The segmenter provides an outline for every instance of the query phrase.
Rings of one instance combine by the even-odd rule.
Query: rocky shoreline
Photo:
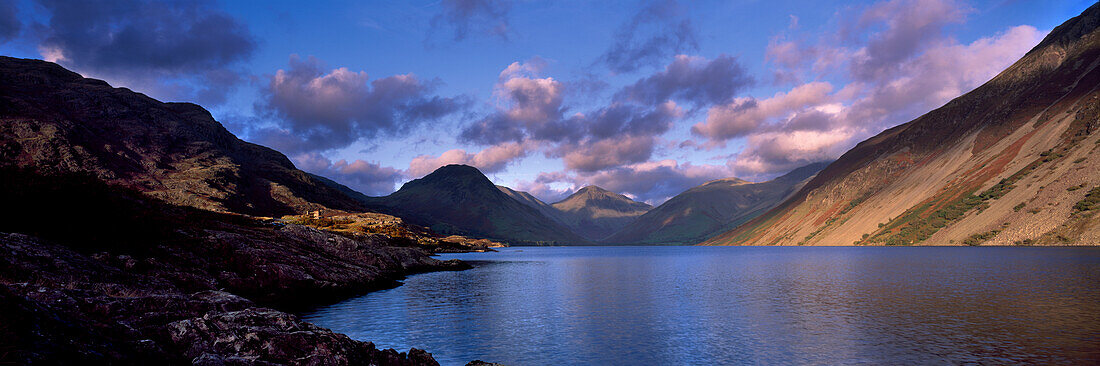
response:
[[[279,249],[265,246],[268,238],[246,238],[239,233],[217,232],[211,236],[235,248],[216,258],[202,250],[161,246],[163,252],[144,257],[103,253],[84,254],[57,243],[21,234],[0,233],[0,249],[5,253],[0,260],[0,314],[0,361],[21,364],[79,362],[139,363],[152,360],[209,365],[226,364],[322,364],[435,365],[431,355],[415,348],[406,353],[376,349],[373,344],[353,340],[344,335],[298,320],[296,316],[266,306],[286,309],[347,294],[396,285],[395,281],[406,274],[434,270],[452,270],[468,268],[463,262],[434,260],[418,249],[382,247],[372,243],[357,243],[314,229],[289,226],[281,239],[312,240],[319,245],[280,252],[286,256],[270,256]],[[360,265],[338,259],[342,255],[354,257],[370,253],[378,255]],[[236,294],[249,292],[252,301]],[[313,256],[302,255],[316,249]]]

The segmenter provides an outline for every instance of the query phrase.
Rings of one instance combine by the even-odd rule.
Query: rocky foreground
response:
[[[0,364],[113,363],[146,363],[165,360],[172,364],[316,364],[435,365],[430,353],[414,349],[406,353],[381,349],[302,321],[285,311],[397,285],[405,275],[418,272],[469,268],[464,262],[434,260],[422,247],[400,246],[383,236],[352,237],[299,225],[273,225],[244,216],[217,213],[172,205],[82,176],[47,176],[25,171],[4,169],[0,175],[0,202],[20,213],[0,222],[0,315]]]

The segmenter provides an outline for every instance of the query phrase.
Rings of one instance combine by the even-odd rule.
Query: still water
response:
[[[1100,248],[962,247],[862,247],[840,248],[779,247],[518,247],[494,253],[450,254],[441,259],[457,258],[473,262],[473,270],[422,274],[409,277],[403,286],[358,297],[303,314],[304,319],[385,348],[426,348],[442,365],[461,365],[473,359],[516,365],[575,364],[628,365],[713,364],[892,364],[1027,363],[1094,364],[1100,362]]]

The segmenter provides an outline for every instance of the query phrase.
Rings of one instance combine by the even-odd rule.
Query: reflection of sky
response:
[[[815,364],[859,363],[890,364],[982,362],[991,363],[1064,363],[1100,357],[1100,248],[838,248],[619,247],[615,248],[510,248],[498,253],[447,255],[456,258],[489,260],[468,271],[421,274],[409,278],[404,286],[351,299],[304,316],[308,320],[386,348],[425,348],[444,364],[461,364],[474,359],[511,364],[689,364],[712,363]]]

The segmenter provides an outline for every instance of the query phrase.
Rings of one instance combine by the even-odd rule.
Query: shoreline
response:
[[[440,261],[419,248],[393,247],[350,239],[302,226],[271,230],[229,225],[198,242],[161,244],[148,253],[131,255],[79,251],[66,244],[23,234],[0,234],[0,247],[6,251],[0,271],[0,298],[4,308],[0,318],[0,338],[8,349],[0,361],[17,363],[38,362],[125,362],[167,360],[173,363],[267,362],[284,363],[302,359],[321,360],[336,364],[437,365],[429,352],[415,348],[404,352],[376,349],[373,343],[359,341],[299,319],[294,310],[402,285],[400,280],[417,273],[467,269],[471,266],[458,260]],[[190,245],[205,241],[210,246]]]

